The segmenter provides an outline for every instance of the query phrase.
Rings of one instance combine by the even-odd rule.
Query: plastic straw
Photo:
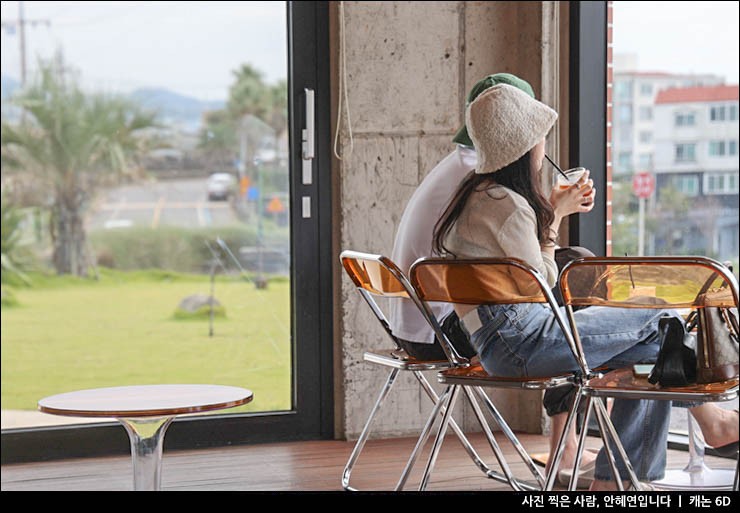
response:
[[[546,154],[545,153],[545,158],[553,165],[562,176],[568,180],[568,178],[564,171]]]

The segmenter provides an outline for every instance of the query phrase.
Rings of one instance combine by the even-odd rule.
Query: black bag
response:
[[[663,387],[677,387],[686,386],[696,382],[697,360],[692,338],[687,332],[681,320],[675,317],[665,316],[659,320],[659,332],[661,345],[657,360],[648,377],[648,382],[652,384],[658,384]]]

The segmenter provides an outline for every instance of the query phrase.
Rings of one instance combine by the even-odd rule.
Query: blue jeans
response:
[[[550,308],[542,304],[520,304],[516,305],[480,305],[477,311],[483,326],[471,335],[471,342],[478,353],[483,367],[489,374],[504,377],[540,377],[563,373],[578,371],[579,367]],[[627,367],[637,363],[655,363],[660,347],[658,319],[665,314],[678,316],[677,312],[655,309],[625,309],[609,307],[590,307],[573,313],[589,368],[604,366],[611,368]],[[610,417],[640,481],[663,479],[666,461],[667,436],[670,418],[671,401],[616,399]],[[605,480],[613,478],[603,448],[596,459],[595,478]],[[620,457],[616,458],[621,477],[626,478],[626,469]]]

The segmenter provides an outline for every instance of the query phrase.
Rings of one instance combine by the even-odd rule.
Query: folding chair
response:
[[[578,371],[543,377],[518,379],[490,376],[478,365],[472,366],[458,365],[438,373],[439,382],[451,387],[444,417],[438,429],[422,481],[422,489],[426,486],[445,436],[449,416],[453,410],[459,390],[463,389],[471,400],[474,412],[485,433],[486,437],[512,488],[520,490],[520,482],[514,478],[483,414],[472,395],[473,390],[486,406],[489,413],[513,445],[519,456],[536,478],[540,489],[551,490],[554,485],[568,432],[572,428],[580,400],[580,393],[575,394],[574,403],[568,415],[565,429],[552,457],[552,465],[546,477],[542,475],[484,391],[482,387],[533,390],[543,390],[565,385],[580,387],[581,376],[589,376],[591,372],[577,350],[568,325],[547,283],[537,270],[521,260],[510,258],[466,259],[458,260],[434,258],[425,258],[413,263],[410,272],[411,282],[431,319],[436,333],[441,333],[439,322],[428,309],[427,302],[438,301],[464,305],[483,305],[525,303],[545,303],[550,306],[578,365]],[[422,436],[427,438],[435,418],[430,416]],[[570,485],[575,487],[578,475],[574,471]]]
[[[734,275],[719,262],[705,257],[588,257],[572,261],[562,269],[560,280],[560,286],[570,326],[579,348],[581,348],[578,330],[573,312],[573,306],[598,306],[628,308],[676,309],[686,313],[693,308],[697,308],[696,299],[705,283],[712,279],[718,285],[723,279],[731,289],[733,302],[717,306],[738,308],[738,286]],[[617,486],[622,490],[622,482],[608,440],[612,439],[617,451],[624,461],[630,482],[635,489],[639,489],[637,478],[611,421],[605,413],[602,400],[606,398],[644,399],[701,402],[717,402],[733,400],[738,397],[738,377],[725,382],[665,388],[648,383],[647,377],[635,377],[632,368],[622,368],[590,379],[583,383],[582,392],[586,405],[594,404],[604,445]],[[578,472],[583,446],[583,433],[581,432],[574,473]],[[738,490],[738,469],[736,464],[733,489]],[[586,410],[586,418],[592,410],[589,406]]]
[[[364,352],[364,361],[387,367],[390,371],[349,458],[342,475],[342,485],[345,490],[356,491],[350,484],[350,477],[354,466],[362,451],[370,433],[371,425],[381,405],[387,396],[400,371],[411,371],[424,391],[434,404],[432,418],[445,413],[443,405],[450,392],[449,387],[438,396],[422,372],[446,369],[469,364],[468,360],[459,355],[451,343],[442,345],[448,360],[434,361],[419,360],[409,356],[404,352],[393,334],[380,306],[374,298],[379,297],[409,299],[417,306],[425,319],[429,321],[428,313],[423,307],[415,291],[404,274],[391,260],[384,256],[347,250],[342,252],[340,256],[341,262],[345,270],[395,346],[395,349],[383,349]],[[508,478],[489,468],[480,458],[453,418],[449,422],[472,461],[488,478],[507,482]],[[416,461],[416,449],[404,469],[395,490],[402,490]],[[440,327],[436,334],[447,340]],[[522,483],[521,489],[532,489]]]

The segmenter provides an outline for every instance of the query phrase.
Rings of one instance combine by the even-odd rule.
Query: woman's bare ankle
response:
[[[734,410],[727,410],[717,407],[709,420],[699,424],[705,441],[711,447],[720,447],[730,443],[738,441],[739,436],[738,429],[738,413]]]

